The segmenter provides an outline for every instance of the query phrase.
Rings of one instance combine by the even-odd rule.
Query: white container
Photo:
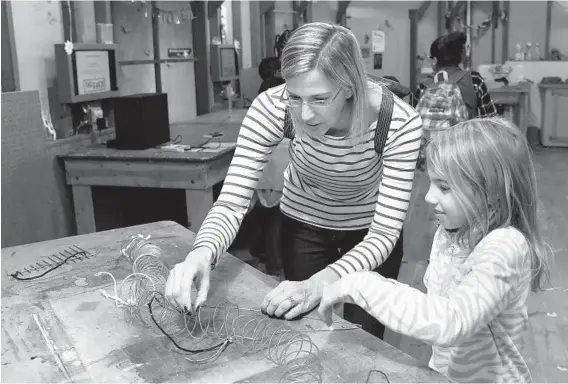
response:
[[[114,43],[113,32],[113,24],[107,23],[97,23],[96,26],[96,37],[97,43],[102,44],[112,44]]]

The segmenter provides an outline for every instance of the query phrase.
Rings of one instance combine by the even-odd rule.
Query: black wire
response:
[[[216,142],[218,143],[217,147],[209,149],[218,149],[222,146],[221,145],[220,137],[210,137],[212,138],[208,138],[205,142],[198,146],[192,147],[195,149],[203,150],[206,149],[205,146],[206,145],[211,142]],[[217,140],[218,139],[220,140]]]
[[[24,281],[33,280],[44,276],[49,273],[65,264],[70,259],[78,256],[82,256],[86,255],[86,251],[79,251],[65,258],[63,261],[39,275],[23,278],[18,276],[22,275],[21,271],[18,271],[8,275],[20,281]]]
[[[207,138],[205,142],[204,142],[198,146],[195,146],[192,148],[201,149],[207,144],[215,138],[211,137],[209,138]]]
[[[173,144],[178,144],[182,142],[182,136],[181,134],[174,137],[176,138],[172,140]]]
[[[377,372],[375,373],[379,373],[384,376],[385,379],[387,383],[391,383],[390,382],[387,375],[383,372],[379,370],[370,370],[367,377],[366,383],[370,383],[370,381],[369,381],[371,377],[372,373]]]
[[[184,348],[177,344],[175,340],[161,327],[155,319],[153,314],[152,307],[153,300],[157,298],[154,295],[151,300],[147,303],[150,315],[153,322],[164,335],[179,349],[185,352],[192,353],[198,353],[211,351],[215,349],[221,348],[226,342],[222,342],[214,346],[202,349],[192,350]]]

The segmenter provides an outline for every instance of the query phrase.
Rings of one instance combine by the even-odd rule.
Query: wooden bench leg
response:
[[[198,189],[194,190],[186,190],[186,199],[188,227],[192,232],[197,233],[206,216],[213,204],[213,189],[211,188],[201,190]]]
[[[78,235],[96,232],[96,229],[91,186],[73,185],[72,188],[74,208],[76,221],[77,231]]]

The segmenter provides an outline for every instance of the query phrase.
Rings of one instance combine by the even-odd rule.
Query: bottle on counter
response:
[[[524,60],[529,61],[533,60],[532,59],[532,55],[531,50],[532,44],[531,42],[527,42],[526,44],[526,48],[524,56]]]
[[[517,61],[522,61],[523,59],[523,55],[522,48],[520,44],[516,44],[515,49],[516,47],[516,51],[514,56],[514,60]]]
[[[540,46],[539,43],[536,43],[535,46],[535,55],[534,60],[540,61],[542,59],[540,50]]]

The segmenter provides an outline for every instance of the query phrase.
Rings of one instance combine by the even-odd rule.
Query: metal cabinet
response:
[[[541,96],[542,107],[541,130],[541,143],[545,146],[568,147],[568,84],[540,84],[539,88]]]

